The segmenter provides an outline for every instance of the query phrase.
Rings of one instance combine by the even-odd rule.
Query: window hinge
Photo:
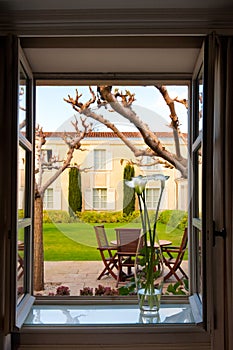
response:
[[[221,229],[223,230],[216,230],[214,229],[213,245],[214,247],[216,243],[216,237],[222,237],[224,240],[226,236],[226,229],[224,228]]]

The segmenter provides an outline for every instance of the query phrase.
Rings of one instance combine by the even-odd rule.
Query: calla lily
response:
[[[161,182],[161,187],[164,188],[165,186],[165,181],[169,179],[169,176],[166,176],[162,174],[154,174],[152,175],[151,175],[147,177],[148,181],[150,180],[154,180],[155,181],[160,180]]]
[[[159,243],[156,230],[156,226],[158,217],[161,200],[165,185],[165,181],[170,177],[162,174],[155,174],[150,176],[144,176],[140,175],[131,179],[131,181],[125,181],[126,185],[134,189],[138,197],[138,200],[141,218],[143,233],[142,238],[144,242],[143,249],[143,257],[135,260],[140,265],[140,269],[135,268],[136,273],[135,278],[137,284],[138,284],[140,291],[138,292],[140,308],[143,310],[144,301],[147,304],[146,309],[148,312],[148,304],[151,311],[156,303],[156,312],[159,309],[160,297],[157,296],[162,294],[162,270],[163,272],[162,264],[163,260],[160,247],[155,249],[155,242]],[[146,204],[146,200],[145,189],[147,182],[152,180],[155,181],[160,181],[160,192],[154,217],[153,228],[151,228],[150,218]],[[161,279],[160,283],[158,288],[158,280]],[[150,244],[148,246],[148,240]]]
[[[144,176],[140,175],[136,177],[133,177],[132,180],[124,182],[129,186],[129,187],[134,188],[136,193],[140,195],[145,189],[147,182],[151,180],[157,181],[160,180],[161,182],[161,187],[164,188],[165,186],[165,182],[169,177],[170,176],[165,176],[162,174],[155,174],[148,176]]]
[[[133,179],[129,181],[124,182],[129,186],[129,187],[134,188],[136,193],[140,195],[144,191],[147,181],[147,177],[140,175],[136,177],[131,178]]]

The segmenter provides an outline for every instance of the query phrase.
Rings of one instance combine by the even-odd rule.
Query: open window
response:
[[[189,173],[192,185],[189,194],[192,198],[189,219],[189,228],[192,233],[190,237],[189,250],[192,267],[191,269],[190,290],[192,294],[199,296],[196,305],[198,317],[196,323],[202,322],[202,303],[205,299],[205,288],[203,288],[203,282],[206,272],[203,262],[203,251],[205,251],[205,238],[202,232],[201,214],[203,210],[202,185],[203,167],[202,150],[202,135],[204,131],[204,126],[201,122],[206,116],[200,118],[202,111],[201,96],[202,98],[204,80],[203,75],[203,68],[200,64],[195,77],[195,81],[192,86],[192,76],[196,58],[200,49],[202,39],[198,38],[194,48],[186,48],[189,65],[184,67],[182,62],[176,60],[178,66],[167,67],[163,64],[158,73],[156,69],[156,54],[160,51],[159,47],[155,48],[153,59],[147,67],[140,65],[140,69],[135,65],[127,71],[122,73],[123,65],[116,68],[116,73],[112,67],[111,74],[105,72],[97,73],[94,69],[90,72],[83,61],[82,71],[76,73],[77,64],[69,65],[69,71],[66,75],[63,70],[59,72],[59,61],[53,66],[47,57],[48,52],[46,48],[30,48],[30,39],[22,41],[25,53],[34,70],[38,72],[35,75],[38,86],[48,86],[52,87],[56,85],[71,87],[73,92],[77,86],[97,85],[102,82],[119,86],[143,86],[147,85],[152,87],[156,83],[170,85],[183,84],[189,89],[194,108],[189,107],[190,125],[190,147],[191,165],[189,169]],[[33,187],[32,176],[33,162],[32,158],[33,146],[33,134],[34,128],[32,110],[30,106],[32,82],[32,77],[26,64],[22,64],[21,73],[21,79],[19,91],[19,114],[22,119],[19,123],[24,122],[23,111],[29,123],[19,131],[19,145],[20,149],[18,161],[19,167],[19,180],[23,172],[25,177],[18,183],[20,192],[18,196],[20,205],[20,217],[18,221],[19,234],[15,236],[15,242],[20,241],[19,249],[15,250],[17,256],[24,257],[24,277],[20,296],[18,300],[19,308],[27,295],[33,295],[32,288],[32,232],[33,218],[32,211]],[[27,320],[27,325],[31,325],[39,313],[48,312],[51,303],[56,303],[62,309],[63,299],[45,299],[38,297],[33,312]],[[100,196],[104,204],[107,190],[112,189],[115,195],[115,186],[109,186],[107,174],[105,180],[106,189],[97,183],[104,179],[96,179],[97,184],[94,187],[90,179],[87,189],[90,203]],[[148,198],[153,206],[156,201],[156,187],[148,190]],[[125,313],[125,307],[126,303],[119,298],[115,307],[120,312]],[[98,170],[102,163],[103,154],[99,154],[95,164]],[[38,60],[37,52],[41,51],[45,55],[43,60]],[[28,184],[29,188],[21,191],[22,184]],[[169,50],[173,50],[173,45],[168,39]],[[20,108],[21,102],[29,107]],[[109,301],[106,301],[105,308],[109,308]],[[85,303],[93,306],[93,300]],[[46,71],[44,64],[48,60]],[[66,327],[70,325],[69,321],[65,323]],[[30,201],[26,204],[24,198]],[[94,190],[93,197],[90,189]],[[28,303],[27,310],[32,304]],[[104,67],[97,66],[99,70]],[[187,39],[183,41],[187,44]],[[120,52],[125,51],[120,48]],[[48,193],[46,198],[50,198]],[[76,299],[75,303],[80,303]],[[23,246],[24,251],[20,250]]]

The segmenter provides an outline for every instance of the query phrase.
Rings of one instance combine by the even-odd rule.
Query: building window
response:
[[[42,150],[42,166],[44,170],[51,170],[52,168],[52,162],[53,158],[52,160],[53,155],[52,153],[52,149],[46,149]]]
[[[105,170],[106,168],[106,150],[100,149],[98,150],[94,150],[94,169],[97,170]]]
[[[47,209],[53,209],[54,200],[53,199],[54,195],[53,192],[53,188],[49,188],[45,191],[44,198],[44,208]]]
[[[157,159],[147,156],[145,156],[144,158],[143,156],[141,168],[145,171],[156,170],[163,170],[163,168],[161,164],[159,162],[159,158],[155,158]]]
[[[97,189],[93,189],[93,208],[96,209],[106,209],[107,207],[107,189],[103,188],[95,188]]]
[[[160,189],[158,188],[147,188],[146,191],[146,201],[148,209],[155,209],[157,206],[158,201],[160,192]]]

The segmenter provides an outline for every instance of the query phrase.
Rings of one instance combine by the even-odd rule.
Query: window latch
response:
[[[216,230],[214,230],[214,235],[213,246],[215,246],[216,242],[216,240],[215,242],[216,237],[222,237],[224,240],[226,236],[226,230],[224,227],[223,229],[218,231]]]

